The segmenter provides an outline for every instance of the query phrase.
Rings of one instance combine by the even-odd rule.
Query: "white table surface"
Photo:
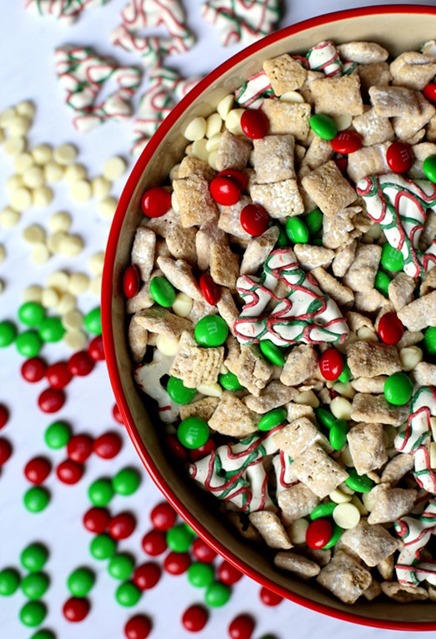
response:
[[[141,469],[143,480],[140,490],[130,498],[115,497],[109,508],[115,513],[128,509],[136,514],[139,524],[133,536],[119,544],[119,550],[133,552],[139,564],[147,559],[140,549],[140,538],[150,527],[149,516],[150,508],[162,498],[142,469],[125,434],[122,453],[110,463],[93,457],[86,463],[86,475],[72,488],[59,483],[52,473],[46,484],[53,496],[49,506],[42,514],[28,514],[22,504],[22,496],[28,485],[22,473],[26,460],[43,453],[56,464],[64,458],[64,452],[46,449],[42,436],[47,425],[59,417],[71,423],[75,433],[86,432],[96,435],[110,429],[123,429],[114,422],[111,413],[113,398],[103,362],[89,377],[76,379],[67,388],[68,399],[62,410],[52,417],[37,411],[36,398],[46,384],[26,384],[18,373],[22,359],[11,346],[0,351],[0,400],[11,410],[11,420],[0,434],[11,441],[15,451],[0,475],[0,567],[17,566],[19,553],[29,542],[42,541],[49,547],[50,557],[46,570],[52,582],[44,600],[50,610],[43,627],[52,629],[60,639],[121,639],[125,621],[135,613],[144,612],[152,617],[154,626],[151,637],[172,639],[193,636],[182,628],[179,620],[184,609],[193,602],[201,602],[201,594],[188,584],[185,577],[164,576],[156,588],[145,593],[140,603],[132,609],[125,609],[114,603],[115,582],[106,572],[105,565],[92,559],[87,551],[91,536],[82,526],[81,517],[89,506],[86,494],[89,483],[96,477],[112,475],[127,464]],[[79,161],[88,167],[91,175],[100,174],[104,160],[114,154],[128,155],[131,139],[131,122],[122,125],[109,123],[85,135],[74,130],[55,77],[53,51],[55,47],[66,43],[95,46],[100,53],[113,56],[125,64],[141,64],[138,58],[110,45],[109,34],[119,22],[119,12],[127,0],[112,0],[103,8],[88,10],[74,26],[64,26],[49,18],[34,17],[24,12],[22,0],[0,0],[0,111],[18,101],[31,99],[39,109],[29,137],[31,144],[73,142],[80,148]],[[26,211],[19,226],[9,230],[0,229],[0,242],[6,246],[8,257],[0,266],[0,277],[7,285],[0,299],[0,319],[14,319],[24,288],[31,284],[42,284],[48,274],[58,269],[89,272],[87,260],[95,252],[104,249],[109,223],[97,216],[94,201],[78,205],[70,200],[66,186],[57,188],[55,201],[44,211],[33,209]],[[198,636],[204,639],[224,638],[229,621],[240,612],[251,612],[258,622],[252,639],[259,639],[268,632],[280,639],[318,637],[369,639],[405,639],[409,634],[360,627],[318,615],[290,602],[282,602],[277,608],[267,608],[258,600],[259,584],[245,578],[235,586],[232,599],[226,607],[212,611],[209,623]],[[72,259],[55,257],[42,267],[32,266],[28,246],[21,237],[22,228],[33,222],[44,224],[51,213],[62,209],[70,211],[74,216],[73,230],[86,238],[86,249],[79,257]],[[198,44],[187,54],[168,62],[186,74],[204,74],[239,48],[221,48],[216,30],[200,18],[200,0],[186,0],[188,22],[198,37]],[[92,611],[81,624],[69,624],[62,617],[61,608],[68,595],[65,583],[68,574],[80,565],[93,567],[98,577],[90,596]],[[322,13],[354,7],[356,3],[350,0],[285,0],[286,11],[282,26]],[[26,599],[19,591],[13,597],[0,599],[0,637],[6,639],[25,639],[34,633],[18,622],[18,611]],[[8,203],[3,183],[12,172],[11,162],[0,149],[0,209]],[[69,351],[63,344],[44,348],[44,354],[50,362],[69,357]],[[97,305],[97,299],[89,294],[80,297],[80,307],[85,312]],[[378,5],[376,2],[360,0],[360,6]],[[118,194],[122,187],[122,178],[115,189]],[[434,6],[434,0],[420,3]]]

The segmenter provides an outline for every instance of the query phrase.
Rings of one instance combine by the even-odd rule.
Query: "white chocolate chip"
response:
[[[75,351],[81,350],[85,348],[87,343],[87,335],[83,331],[79,330],[72,331],[66,331],[63,338],[64,343],[72,350]]]
[[[83,325],[83,316],[81,312],[77,309],[73,309],[63,315],[62,320],[62,324],[67,331],[76,331],[81,329]]]
[[[298,404],[302,405],[306,405],[315,408],[319,407],[320,403],[318,399],[312,390],[308,390],[300,393],[298,395],[293,401]]]
[[[281,101],[293,103],[304,103],[304,98],[301,94],[296,91],[288,91],[290,92],[283,93],[279,98]]]
[[[343,131],[347,129],[351,126],[352,122],[352,117],[349,113],[344,113],[333,117],[334,120],[336,124],[338,131]]]
[[[357,510],[358,509],[361,516],[366,516],[370,513],[369,512],[365,506],[356,494],[355,493],[352,497],[351,503],[356,506]]]
[[[30,101],[22,101],[17,104],[15,108],[17,113],[18,114],[26,117],[33,121],[36,113],[36,107],[34,103]]]
[[[287,527],[287,531],[292,544],[296,545],[300,545],[305,543],[306,538],[306,534],[309,523],[305,518],[301,518],[294,521]]]
[[[366,326],[363,326],[357,330],[357,337],[362,340],[369,342],[370,341],[378,341],[377,335],[370,328]]]
[[[221,386],[217,383],[212,383],[210,384],[201,384],[197,387],[198,392],[206,396],[215,397],[219,398],[223,395],[223,390]]]
[[[121,156],[115,156],[106,160],[103,169],[103,177],[110,181],[114,181],[118,179],[123,175],[124,175],[127,169],[127,163]]]
[[[90,282],[90,284],[89,289],[91,293],[100,298],[101,294],[101,286],[102,280],[101,276],[95,276]]]
[[[41,304],[46,308],[54,308],[59,302],[59,293],[54,289],[50,287],[46,287],[42,290],[41,299]]]
[[[14,137],[6,139],[3,145],[3,149],[6,155],[13,157],[15,157],[19,155],[25,151],[27,144],[27,140],[22,137]]]
[[[45,176],[44,172],[42,168],[38,166],[31,165],[27,169],[23,171],[23,181],[26,186],[33,189],[35,188],[42,187],[45,183]]]
[[[198,116],[191,121],[187,126],[183,134],[186,139],[190,141],[198,140],[204,137],[206,132],[206,121],[204,117]]]
[[[349,467],[354,467],[354,463],[348,446],[347,444],[342,450],[340,453],[340,459],[344,466]]]
[[[176,213],[179,212],[180,209],[176,193],[173,191],[171,195],[171,207]]]
[[[342,382],[337,382],[333,384],[332,389],[338,393],[343,397],[345,397],[349,399],[352,399],[356,393],[351,383],[351,382],[344,383]]]
[[[65,181],[72,185],[79,180],[83,180],[87,178],[87,170],[85,166],[81,164],[71,164],[64,169],[64,177]]]
[[[220,100],[217,106],[217,111],[221,118],[225,121],[234,104],[234,97],[231,93]]]
[[[356,527],[359,522],[361,517],[360,513],[358,509],[354,504],[350,503],[340,503],[334,510],[332,515],[333,519],[337,525],[344,529],[351,529]]]
[[[69,275],[64,271],[59,270],[50,274],[46,279],[46,285],[54,288],[60,291],[65,291],[68,289],[69,281]]]
[[[9,207],[0,210],[0,227],[7,229],[16,226],[20,221],[21,217],[21,213]]]
[[[109,195],[110,191],[112,187],[112,182],[103,176],[97,176],[91,180],[92,195],[98,199],[102,199]]]
[[[77,301],[75,296],[68,292],[62,292],[59,302],[56,306],[56,310],[61,316],[75,309],[77,305]]]
[[[5,127],[8,134],[13,138],[18,138],[26,135],[30,129],[32,124],[30,119],[25,116],[21,115],[16,115],[8,120],[6,127]]]
[[[245,110],[238,108],[236,109],[232,109],[227,116],[225,120],[225,126],[228,131],[236,135],[241,135],[243,132],[241,126],[241,117]]]
[[[80,179],[73,182],[71,186],[71,193],[72,199],[76,202],[85,202],[91,199],[92,195],[92,189],[91,184],[88,180],[84,179]]]
[[[346,503],[350,502],[352,498],[352,495],[347,494],[342,491],[339,489],[334,489],[329,495],[329,499],[337,504]]]
[[[31,259],[34,264],[38,265],[42,265],[46,263],[50,259],[51,255],[49,249],[45,243],[34,243],[31,253]]]
[[[36,302],[41,303],[43,290],[41,286],[37,285],[31,285],[26,288],[23,292],[23,301],[26,302],[32,301]]]
[[[206,148],[207,140],[204,138],[196,141],[192,143],[191,148],[192,146],[192,151],[191,156],[195,157],[204,161],[208,161],[208,152]]]
[[[44,208],[48,206],[52,201],[54,196],[53,192],[50,188],[46,186],[35,188],[32,192],[32,201],[34,206],[38,208]]]
[[[118,203],[117,199],[112,196],[108,196],[103,199],[98,203],[97,207],[99,215],[107,219],[111,219],[114,216]]]
[[[206,141],[206,149],[209,153],[210,152],[217,150],[220,144],[222,136],[222,133],[218,133],[210,138]]]
[[[352,406],[350,402],[344,397],[335,397],[331,402],[329,406],[331,413],[338,419],[342,419],[347,421],[351,418]]]
[[[212,138],[220,132],[222,128],[223,121],[219,113],[215,112],[208,117],[206,121],[206,131],[205,135],[208,139]]]
[[[0,263],[5,261],[6,257],[6,249],[4,245],[2,244],[0,244]]]
[[[21,174],[34,165],[34,160],[32,154],[28,152],[24,152],[16,157],[14,163],[14,167],[17,173]]]
[[[104,261],[104,252],[100,251],[91,256],[88,261],[88,265],[90,270],[92,274],[97,276],[101,275],[103,271]]]
[[[77,149],[71,144],[65,143],[54,149],[53,155],[55,162],[56,162],[62,165],[68,165],[72,164],[75,160],[78,154]]]
[[[65,235],[60,238],[58,246],[58,252],[63,255],[67,257],[74,257],[78,255],[83,251],[84,247],[84,241],[79,235],[75,234]]]
[[[156,347],[162,354],[170,357],[174,357],[177,352],[179,342],[179,338],[171,337],[167,336],[158,334],[156,337]]]
[[[404,371],[412,371],[423,359],[423,352],[418,346],[414,345],[412,346],[403,348],[399,351],[399,355],[401,366]]]
[[[215,170],[217,170],[217,159],[218,151],[217,149],[209,153],[208,160],[208,164]]]
[[[46,181],[50,184],[59,182],[64,178],[65,172],[64,167],[59,164],[51,161],[44,165],[44,173]]]
[[[90,282],[90,278],[84,273],[79,272],[71,274],[69,279],[68,290],[72,295],[76,296],[81,294],[88,290]]]
[[[0,115],[0,126],[2,127],[6,127],[9,120],[11,120],[17,113],[17,112],[15,107],[9,107],[1,112]]]
[[[363,493],[362,496],[362,500],[364,505],[369,512],[371,512],[374,508],[376,504],[376,497],[369,492],[370,493]]]
[[[13,209],[17,211],[22,212],[31,207],[32,203],[32,192],[28,189],[24,187],[20,187],[13,191],[10,196],[10,204]]]
[[[25,241],[31,244],[44,244],[46,241],[46,233],[44,228],[37,224],[32,224],[25,228],[22,233],[22,236]]]
[[[25,187],[24,186],[24,182],[22,176],[23,175],[11,175],[6,181],[5,186],[8,193],[10,194],[19,188]]]
[[[48,222],[48,226],[49,230],[53,233],[60,231],[64,232],[68,232],[70,229],[72,224],[72,220],[71,216],[68,212],[60,211],[55,213],[49,218]]]
[[[0,144],[1,144],[5,141],[6,137],[5,133],[2,128],[1,130],[0,128]]]
[[[180,167],[180,163],[178,163],[171,168],[169,175],[170,180],[172,181],[175,179],[177,179],[178,173]]]
[[[172,306],[172,309],[177,316],[185,318],[189,315],[192,309],[193,305],[193,301],[186,293],[179,292],[176,296],[175,300]]]
[[[42,143],[38,145],[33,148],[32,152],[32,156],[35,163],[40,166],[44,166],[48,164],[52,160],[53,154],[53,149],[51,145]]]

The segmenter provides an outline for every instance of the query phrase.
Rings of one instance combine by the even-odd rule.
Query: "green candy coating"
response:
[[[20,576],[18,572],[14,569],[10,568],[6,568],[0,571],[0,596],[10,596],[14,594],[17,590],[20,584]]]
[[[382,248],[381,263],[382,267],[389,271],[393,272],[397,272],[402,270],[404,265],[404,258],[401,251],[392,247],[389,243],[385,243]]]
[[[158,304],[163,307],[168,308],[173,305],[177,295],[176,291],[172,285],[165,277],[161,276],[155,276],[150,282],[149,288],[152,299]]]
[[[29,301],[21,305],[18,310],[18,317],[20,322],[28,326],[33,327],[39,326],[46,316],[46,312],[44,307],[40,303]]]
[[[198,562],[193,562],[189,567],[187,573],[187,577],[190,584],[195,587],[202,588],[208,587],[214,580],[215,574],[214,569],[212,565],[208,563]]]
[[[199,417],[191,416],[181,422],[177,430],[177,437],[179,441],[184,447],[192,450],[196,450],[205,444],[209,438],[209,427],[206,421]]]
[[[115,554],[117,545],[115,540],[114,540],[107,534],[103,533],[95,536],[92,540],[90,544],[90,552],[93,558],[99,560],[103,560],[111,558]]]
[[[369,493],[374,486],[374,482],[370,478],[365,475],[359,475],[355,468],[346,468],[349,475],[345,483],[350,489],[360,493]]]
[[[423,165],[423,171],[428,180],[436,184],[436,155],[430,155],[424,160]]]
[[[240,384],[238,379],[236,375],[230,371],[224,374],[219,374],[218,379],[219,384],[226,390],[233,392],[244,390],[244,387]]]
[[[91,483],[88,489],[88,496],[91,502],[95,506],[100,507],[104,507],[108,505],[114,495],[114,490],[113,483],[110,479],[104,478],[100,478]]]
[[[205,347],[218,347],[224,344],[228,336],[229,330],[226,322],[221,316],[215,315],[209,315],[202,318],[195,326],[194,333],[195,338],[198,344]]]
[[[42,570],[48,560],[49,554],[47,548],[41,544],[36,542],[31,544],[25,548],[23,550],[20,555],[20,562],[23,568],[31,572],[38,572]]]
[[[47,446],[52,449],[56,450],[66,446],[71,436],[71,430],[70,426],[66,423],[61,421],[56,421],[49,425],[45,431],[44,435],[44,439]]]
[[[10,345],[16,339],[17,333],[17,329],[15,325],[11,322],[6,320],[0,322],[0,348],[6,347]]]
[[[309,516],[312,521],[322,518],[326,518],[331,516],[334,510],[338,504],[334,502],[330,502],[326,503],[322,503],[315,507],[312,511]]]
[[[166,539],[168,547],[174,552],[179,553],[183,553],[188,551],[191,545],[193,540],[193,536],[191,532],[186,527],[183,523],[178,524],[167,531],[166,535]]]
[[[133,582],[128,581],[119,585],[116,591],[115,596],[117,603],[125,607],[131,607],[137,604],[141,598],[142,593],[135,585]]]
[[[315,209],[306,215],[305,220],[306,227],[308,228],[311,237],[316,235],[322,229],[323,225],[323,214],[319,209]]]
[[[329,541],[323,546],[322,550],[326,550],[331,548],[334,547],[339,540],[343,532],[343,529],[336,524],[334,524],[332,535]]]
[[[52,317],[48,318],[44,318],[38,328],[38,332],[40,337],[44,342],[49,343],[54,343],[58,342],[62,339],[66,332],[61,320],[59,317]]]
[[[23,497],[23,502],[25,507],[28,512],[34,513],[38,513],[43,511],[48,505],[50,501],[50,495],[47,489],[41,486],[33,486],[26,491]]]
[[[258,426],[259,430],[263,431],[267,431],[271,430],[285,421],[287,416],[287,412],[286,408],[277,408],[266,413],[259,419]]]
[[[38,601],[29,601],[22,607],[19,613],[19,617],[22,624],[28,627],[34,627],[38,626],[42,624],[46,616],[47,612],[46,606],[42,602]]]
[[[130,555],[124,554],[115,554],[110,560],[108,566],[108,571],[111,577],[115,579],[124,581],[129,579],[133,573],[135,567],[135,563],[133,559]]]
[[[426,329],[424,333],[424,346],[427,352],[431,355],[436,355],[436,327],[431,327]]]
[[[129,496],[135,493],[139,487],[141,483],[141,477],[138,471],[132,468],[126,468],[121,470],[113,477],[112,482],[113,488],[116,494],[123,496]]]
[[[311,116],[309,120],[310,126],[316,135],[325,140],[330,140],[337,136],[338,130],[337,126],[334,120],[329,116],[325,114],[317,114]]]
[[[330,429],[335,424],[336,420],[333,414],[329,411],[323,408],[315,408],[315,415],[318,422],[325,428]]]
[[[207,588],[205,595],[205,603],[211,607],[221,607],[225,605],[229,600],[231,596],[231,591],[230,587],[220,582],[212,582]]]
[[[34,572],[29,574],[24,577],[21,583],[21,589],[23,593],[28,599],[35,600],[42,598],[47,591],[49,587],[49,579],[47,575],[41,572]]]
[[[43,342],[40,336],[36,331],[32,330],[28,330],[21,333],[16,337],[15,343],[17,350],[19,354],[27,358],[32,358],[38,356],[43,346]]]
[[[374,283],[374,287],[387,298],[389,296],[388,289],[391,280],[387,274],[382,271],[377,271]]]
[[[289,245],[288,240],[286,233],[281,224],[277,224],[277,228],[279,229],[279,235],[276,243],[276,247],[279,248],[285,248]]]
[[[170,376],[168,381],[166,390],[171,399],[176,403],[181,405],[185,405],[191,403],[198,391],[194,388],[189,388],[184,385],[182,380],[174,376]]]
[[[96,307],[87,313],[84,317],[84,324],[87,331],[91,334],[96,336],[101,335],[102,331],[101,311],[100,307]]]
[[[338,381],[342,383],[347,383],[351,378],[351,372],[348,365],[345,363],[341,374],[338,378]]]
[[[349,429],[346,421],[342,419],[337,419],[334,424],[330,429],[329,438],[330,443],[333,449],[337,451],[342,450],[347,443],[347,434]]]
[[[67,587],[71,595],[75,597],[85,597],[88,595],[95,583],[95,575],[93,571],[86,567],[82,567],[73,571],[67,578]]]
[[[56,638],[55,634],[51,631],[46,629],[41,629],[43,630],[38,630],[35,634],[34,633],[30,639],[56,639]]]
[[[265,358],[269,360],[272,363],[277,366],[284,366],[286,358],[282,350],[270,340],[261,340],[259,344],[260,349]]]
[[[384,385],[384,395],[386,400],[391,404],[397,406],[401,406],[407,404],[411,399],[413,392],[413,384],[409,377],[404,373],[398,372],[389,376]]]
[[[309,239],[309,231],[306,225],[303,220],[298,217],[290,217],[286,222],[286,233],[290,241],[295,244],[298,243],[308,243]]]

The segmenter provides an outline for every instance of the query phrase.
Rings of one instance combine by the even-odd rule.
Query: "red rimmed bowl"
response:
[[[170,170],[182,157],[186,142],[181,133],[192,119],[198,115],[207,116],[212,113],[220,99],[243,84],[246,79],[262,68],[263,61],[287,52],[304,53],[313,45],[328,38],[338,43],[356,40],[377,41],[395,55],[409,49],[416,49],[427,40],[434,39],[436,34],[436,8],[420,6],[393,5],[349,10],[317,17],[283,29],[245,49],[218,67],[196,86],[174,109],[160,127],[135,165],[120,200],[112,226],[107,247],[103,277],[102,307],[104,344],[109,373],[116,399],[128,432],[146,469],[167,499],[200,536],[237,568],[268,588],[293,601],[313,610],[344,620],[380,628],[404,630],[436,630],[436,606],[429,602],[403,605],[389,600],[369,602],[363,601],[348,607],[313,583],[301,581],[277,569],[263,547],[251,546],[234,531],[219,514],[216,502],[187,478],[181,481],[181,475],[168,454],[157,424],[152,424],[147,411],[146,398],[134,384],[126,336],[127,319],[121,282],[124,270],[129,263],[134,233],[142,218],[140,198],[145,189],[163,182]]]

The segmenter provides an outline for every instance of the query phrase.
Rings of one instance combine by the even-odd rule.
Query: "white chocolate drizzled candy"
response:
[[[436,583],[435,564],[427,562],[420,562],[422,551],[436,530],[436,499],[430,499],[428,505],[423,513],[419,518],[407,517],[403,517],[394,524],[397,533],[403,540],[404,546],[400,553],[396,566],[396,571],[399,582],[405,585],[418,585],[420,581],[426,580],[435,585]]]
[[[379,176],[370,176],[359,181],[356,188],[357,192],[365,201],[367,213],[374,222],[380,224],[389,244],[396,249],[401,251],[404,259],[404,270],[406,274],[412,277],[422,276],[436,265],[436,238],[425,252],[419,250],[418,245],[428,210],[436,211],[436,185],[426,180],[412,180],[396,174],[387,174]]]
[[[108,0],[26,0],[25,8],[35,15],[44,16],[51,16],[61,21],[66,24],[70,24],[76,21],[85,9],[101,6],[107,3]]]
[[[276,0],[252,0],[248,2],[241,0],[209,0],[201,5],[201,14],[204,19],[217,27],[220,35],[220,41],[223,46],[229,46],[240,42],[246,45],[272,32],[280,18],[281,10],[280,2]]]
[[[254,108],[258,106],[262,103],[264,97],[275,95],[268,77],[264,71],[260,71],[248,79],[235,93],[235,100],[238,105],[246,108],[250,107]]]
[[[174,358],[163,355],[160,351],[156,349],[153,355],[153,360],[149,363],[145,364],[134,371],[134,377],[135,381],[144,393],[157,401],[160,419],[166,423],[171,423],[175,421],[179,414],[179,407],[176,403],[172,401],[166,390],[162,385],[161,380],[164,376],[168,375]]]
[[[328,77],[347,75],[353,72],[356,67],[356,63],[342,61],[338,50],[332,41],[322,41],[307,51],[306,57],[308,61],[310,70],[324,72],[327,78]]]

